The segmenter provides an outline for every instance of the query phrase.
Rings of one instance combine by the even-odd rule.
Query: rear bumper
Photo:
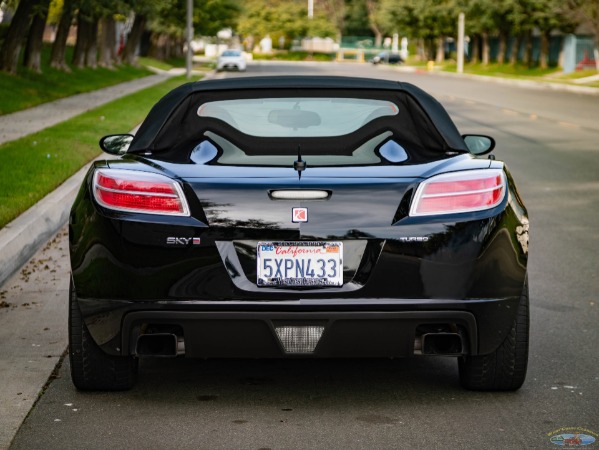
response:
[[[471,313],[440,311],[427,313],[415,312],[342,312],[330,313],[232,312],[133,312],[125,316],[123,326],[123,348],[127,350],[127,354],[136,354],[136,344],[141,330],[148,329],[177,331],[186,357],[203,358],[272,358],[295,357],[333,358],[372,357],[406,357],[415,354],[415,343],[422,334],[423,325],[430,329],[436,326],[449,330],[449,325],[464,338],[463,354],[476,353],[477,341],[477,330],[475,318]],[[313,351],[305,352],[287,351],[277,336],[276,329],[282,327],[321,327],[323,331]]]
[[[418,339],[429,330],[458,333],[463,342],[462,354],[477,355],[491,353],[502,343],[512,326],[519,298],[459,301],[377,299],[363,300],[355,299],[307,300],[272,302],[143,302],[78,300],[85,322],[94,340],[107,353],[115,355],[135,355],[138,338],[143,335],[166,332],[176,334],[184,349],[179,352],[188,357],[280,358],[297,356],[319,358],[346,357],[408,357],[418,353]],[[302,327],[309,326],[321,326],[324,331],[313,352],[298,354],[286,352],[277,336],[275,329],[282,326]]]

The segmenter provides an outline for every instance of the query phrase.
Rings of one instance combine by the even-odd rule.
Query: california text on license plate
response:
[[[257,246],[257,286],[343,286],[343,242],[310,242],[302,241],[300,242],[259,242]]]

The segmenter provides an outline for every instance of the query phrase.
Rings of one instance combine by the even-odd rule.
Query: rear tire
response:
[[[69,353],[72,382],[78,390],[106,390],[111,391],[128,390],[134,385],[137,373],[138,361],[132,357],[106,355],[93,340],[82,318],[81,313],[76,297],[73,281],[71,280],[69,299]]]
[[[516,318],[510,331],[502,344],[493,353],[486,355],[463,357],[459,359],[459,367],[460,383],[464,388],[474,390],[515,391],[521,387],[526,377],[528,359],[529,337],[529,305],[528,282],[526,277],[523,288]]]

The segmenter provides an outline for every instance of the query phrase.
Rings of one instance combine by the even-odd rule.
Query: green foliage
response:
[[[51,0],[47,20],[48,24],[56,25],[59,23],[63,8],[64,0]]]
[[[269,35],[274,43],[278,41],[281,36],[285,38],[286,42],[290,42],[294,39],[313,36],[324,37],[333,37],[337,35],[338,31],[325,15],[323,11],[315,11],[313,19],[308,19],[307,3],[291,0],[249,0],[245,5],[243,14],[239,21],[238,32],[244,36],[253,36],[258,39]]]
[[[0,229],[57,187],[89,161],[101,153],[97,143],[100,137],[107,134],[129,131],[142,120],[152,106],[158,99],[177,86],[186,81],[180,77],[122,98],[83,114],[63,123],[23,138],[0,146]]]
[[[368,12],[365,0],[350,0],[346,6],[345,26],[343,32],[344,35],[351,36],[366,36],[372,34],[368,21]],[[391,19],[387,16],[381,15],[381,20]],[[394,27],[390,24],[390,28]]]
[[[235,27],[241,10],[239,0],[194,0],[193,5],[193,22],[195,35],[214,36],[221,29],[229,27]],[[179,37],[183,37],[185,32],[186,22],[186,0],[162,0],[156,2],[154,8],[148,16],[150,19],[149,29],[153,31]]]
[[[398,33],[415,38],[431,39],[440,36],[450,36],[455,34],[458,13],[461,9],[457,0],[381,0],[381,5],[378,14],[378,20],[383,31],[388,34]]]
[[[149,57],[140,56],[137,60],[137,64],[147,67],[153,67],[158,69],[167,71],[174,68],[186,68],[186,62],[185,58],[174,58],[164,61]]]

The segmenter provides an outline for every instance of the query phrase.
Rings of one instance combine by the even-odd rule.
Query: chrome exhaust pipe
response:
[[[138,337],[136,347],[135,354],[139,357],[176,357],[178,353],[178,340],[176,334],[164,333],[155,333],[153,334],[144,334]]]
[[[465,354],[462,336],[458,333],[441,332],[437,333],[429,333],[421,335],[420,349],[420,353],[424,355],[458,356]]]

